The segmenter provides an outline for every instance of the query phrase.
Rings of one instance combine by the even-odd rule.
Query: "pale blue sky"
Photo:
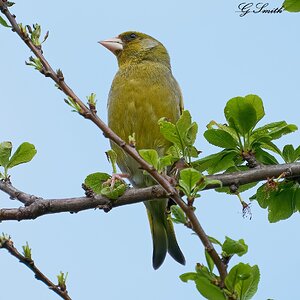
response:
[[[283,120],[299,125],[299,35],[300,15],[287,13],[272,15],[251,14],[242,18],[235,12],[240,1],[159,1],[92,1],[87,2],[63,1],[57,2],[29,0],[17,2],[12,11],[23,24],[41,23],[43,29],[51,32],[44,46],[45,55],[54,68],[62,68],[67,82],[82,99],[93,91],[97,94],[99,115],[106,120],[106,100],[112,79],[117,69],[115,57],[96,42],[131,29],[144,32],[158,38],[169,50],[174,73],[183,91],[186,106],[199,124],[198,146],[205,156],[219,150],[205,142],[202,134],[209,120],[224,122],[223,109],[227,100],[235,96],[256,93],[264,100],[266,116],[260,123]],[[0,232],[10,233],[18,249],[27,241],[32,248],[36,264],[53,280],[60,270],[69,272],[68,287],[72,299],[191,299],[201,299],[192,283],[184,284],[177,278],[180,274],[193,270],[197,262],[204,262],[203,248],[196,236],[182,226],[176,226],[178,240],[187,259],[187,265],[183,267],[168,257],[162,267],[156,272],[151,267],[152,244],[145,209],[141,203],[112,210],[109,214],[92,210],[71,215],[66,213],[41,217],[34,221],[8,222],[1,223]],[[17,36],[5,28],[0,26],[1,53],[1,128],[0,141],[11,140],[16,146],[25,140],[35,144],[38,152],[32,163],[18,167],[11,171],[13,184],[23,191],[47,198],[55,198],[83,195],[81,184],[87,174],[98,171],[111,172],[104,153],[108,148],[108,142],[94,125],[73,113],[63,101],[64,95],[55,88],[52,82],[24,64],[31,53]],[[249,252],[241,261],[260,265],[261,281],[255,299],[296,299],[299,294],[298,283],[299,271],[298,253],[300,246],[298,231],[300,224],[299,213],[287,220],[274,224],[268,224],[266,211],[260,209],[255,201],[251,206],[253,220],[243,219],[239,202],[236,197],[205,191],[196,204],[198,217],[207,233],[222,241],[225,235],[235,239],[244,238],[249,247]],[[0,251],[1,276],[1,299],[59,299],[41,283],[33,278],[33,274],[5,251]],[[299,131],[282,139],[279,146],[289,143],[299,146]],[[18,202],[10,200],[1,192],[1,207],[19,206]],[[273,0],[270,7],[281,6],[281,1]],[[242,194],[245,201],[255,192]],[[241,260],[233,259],[232,264]]]

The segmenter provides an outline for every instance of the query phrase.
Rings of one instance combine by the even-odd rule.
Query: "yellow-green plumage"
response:
[[[118,60],[119,69],[113,81],[109,95],[108,104],[108,126],[124,140],[128,142],[129,136],[135,134],[136,146],[137,150],[153,148],[157,150],[159,154],[163,155],[170,145],[161,135],[157,121],[162,117],[166,117],[172,122],[176,122],[182,110],[182,97],[180,89],[172,74],[169,56],[164,46],[152,37],[138,32],[125,32],[116,39],[100,42],[115,54]],[[185,260],[176,240],[172,222],[166,216],[167,199],[163,200],[144,201],[146,207],[151,228],[153,243],[153,266],[156,270],[164,261],[167,251],[178,262],[184,264]],[[129,174],[131,183],[136,187],[143,187],[155,184],[149,177],[144,175],[138,164],[121,149],[112,143],[112,147],[117,153],[117,162],[122,172]],[[115,45],[111,43],[118,43],[122,45]]]

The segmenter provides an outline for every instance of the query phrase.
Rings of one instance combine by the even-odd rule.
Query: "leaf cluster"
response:
[[[37,152],[37,151],[34,146],[34,145],[27,142],[22,143],[16,150],[12,156],[12,143],[8,141],[7,141],[0,143],[0,167],[1,165],[4,169],[4,173],[0,173],[0,179],[7,179],[9,178],[8,174],[8,170],[20,164],[26,163],[31,161]]]
[[[196,122],[192,122],[191,116],[189,111],[185,110],[175,124],[171,123],[165,118],[161,118],[158,122],[160,129],[161,134],[163,135],[166,140],[172,143],[172,146],[168,149],[167,154],[171,155],[174,161],[176,161],[183,157],[186,162],[190,163],[192,158],[197,158],[199,153],[194,146],[198,130],[198,126]]]
[[[193,162],[193,167],[200,171],[206,171],[211,174],[227,170],[233,167],[237,169],[244,165],[245,161],[250,157],[254,157],[260,164],[278,164],[277,160],[269,151],[282,156],[282,151],[274,144],[274,140],[278,139],[284,135],[293,132],[297,130],[297,126],[293,124],[288,124],[284,121],[270,123],[260,127],[256,127],[258,123],[265,115],[263,103],[260,97],[256,95],[248,95],[244,97],[236,97],[229,100],[225,106],[224,113],[227,124],[222,124],[212,121],[207,125],[208,129],[204,132],[204,136],[209,143],[218,147],[223,148],[221,151]]]
[[[224,287],[220,287],[220,279],[217,275],[213,273],[214,264],[210,256],[205,251],[206,262],[207,260],[207,266],[199,264],[196,265],[195,272],[189,272],[181,275],[180,278],[183,282],[192,281],[195,283],[197,289],[201,295],[207,299],[221,300],[232,299],[247,300],[252,298],[255,294],[257,290],[260,277],[259,269],[257,265],[251,266],[248,264],[240,263],[231,268],[225,280]],[[228,237],[227,236],[223,244],[214,238],[210,237],[211,242],[221,247],[223,260],[228,260],[234,255],[242,256],[247,253],[248,248],[243,239],[236,241]]]

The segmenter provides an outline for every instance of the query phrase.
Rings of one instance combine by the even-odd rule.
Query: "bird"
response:
[[[183,110],[183,100],[181,90],[172,73],[169,54],[161,42],[146,34],[135,31],[126,31],[113,38],[100,41],[99,43],[110,51],[116,56],[119,68],[112,82],[108,97],[108,126],[120,137],[125,141],[129,142],[129,136],[134,136],[136,150],[145,149],[155,149],[162,157],[171,145],[162,135],[157,121],[163,117],[174,123],[178,120]],[[154,269],[158,269],[164,262],[167,252],[180,264],[185,264],[185,258],[177,242],[173,225],[167,213],[168,199],[157,199],[144,202],[149,220],[153,245],[152,265]],[[117,155],[117,163],[122,173],[129,175],[129,179],[133,187],[140,188],[154,185],[156,181],[145,175],[136,161],[111,141],[111,146]]]

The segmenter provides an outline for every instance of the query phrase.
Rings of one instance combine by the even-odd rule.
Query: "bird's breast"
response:
[[[128,70],[120,69],[116,75],[113,81],[109,96],[108,105],[108,126],[125,141],[128,142],[130,136],[135,135],[136,149],[144,149],[155,148],[162,156],[170,145],[162,136],[159,129],[158,122],[160,118],[165,117],[174,123],[179,117],[180,109],[181,93],[177,83],[168,68],[154,68],[136,67]],[[123,172],[128,172],[132,174],[137,172],[138,166],[132,159],[127,157],[116,145],[112,145],[118,156],[118,164]]]

